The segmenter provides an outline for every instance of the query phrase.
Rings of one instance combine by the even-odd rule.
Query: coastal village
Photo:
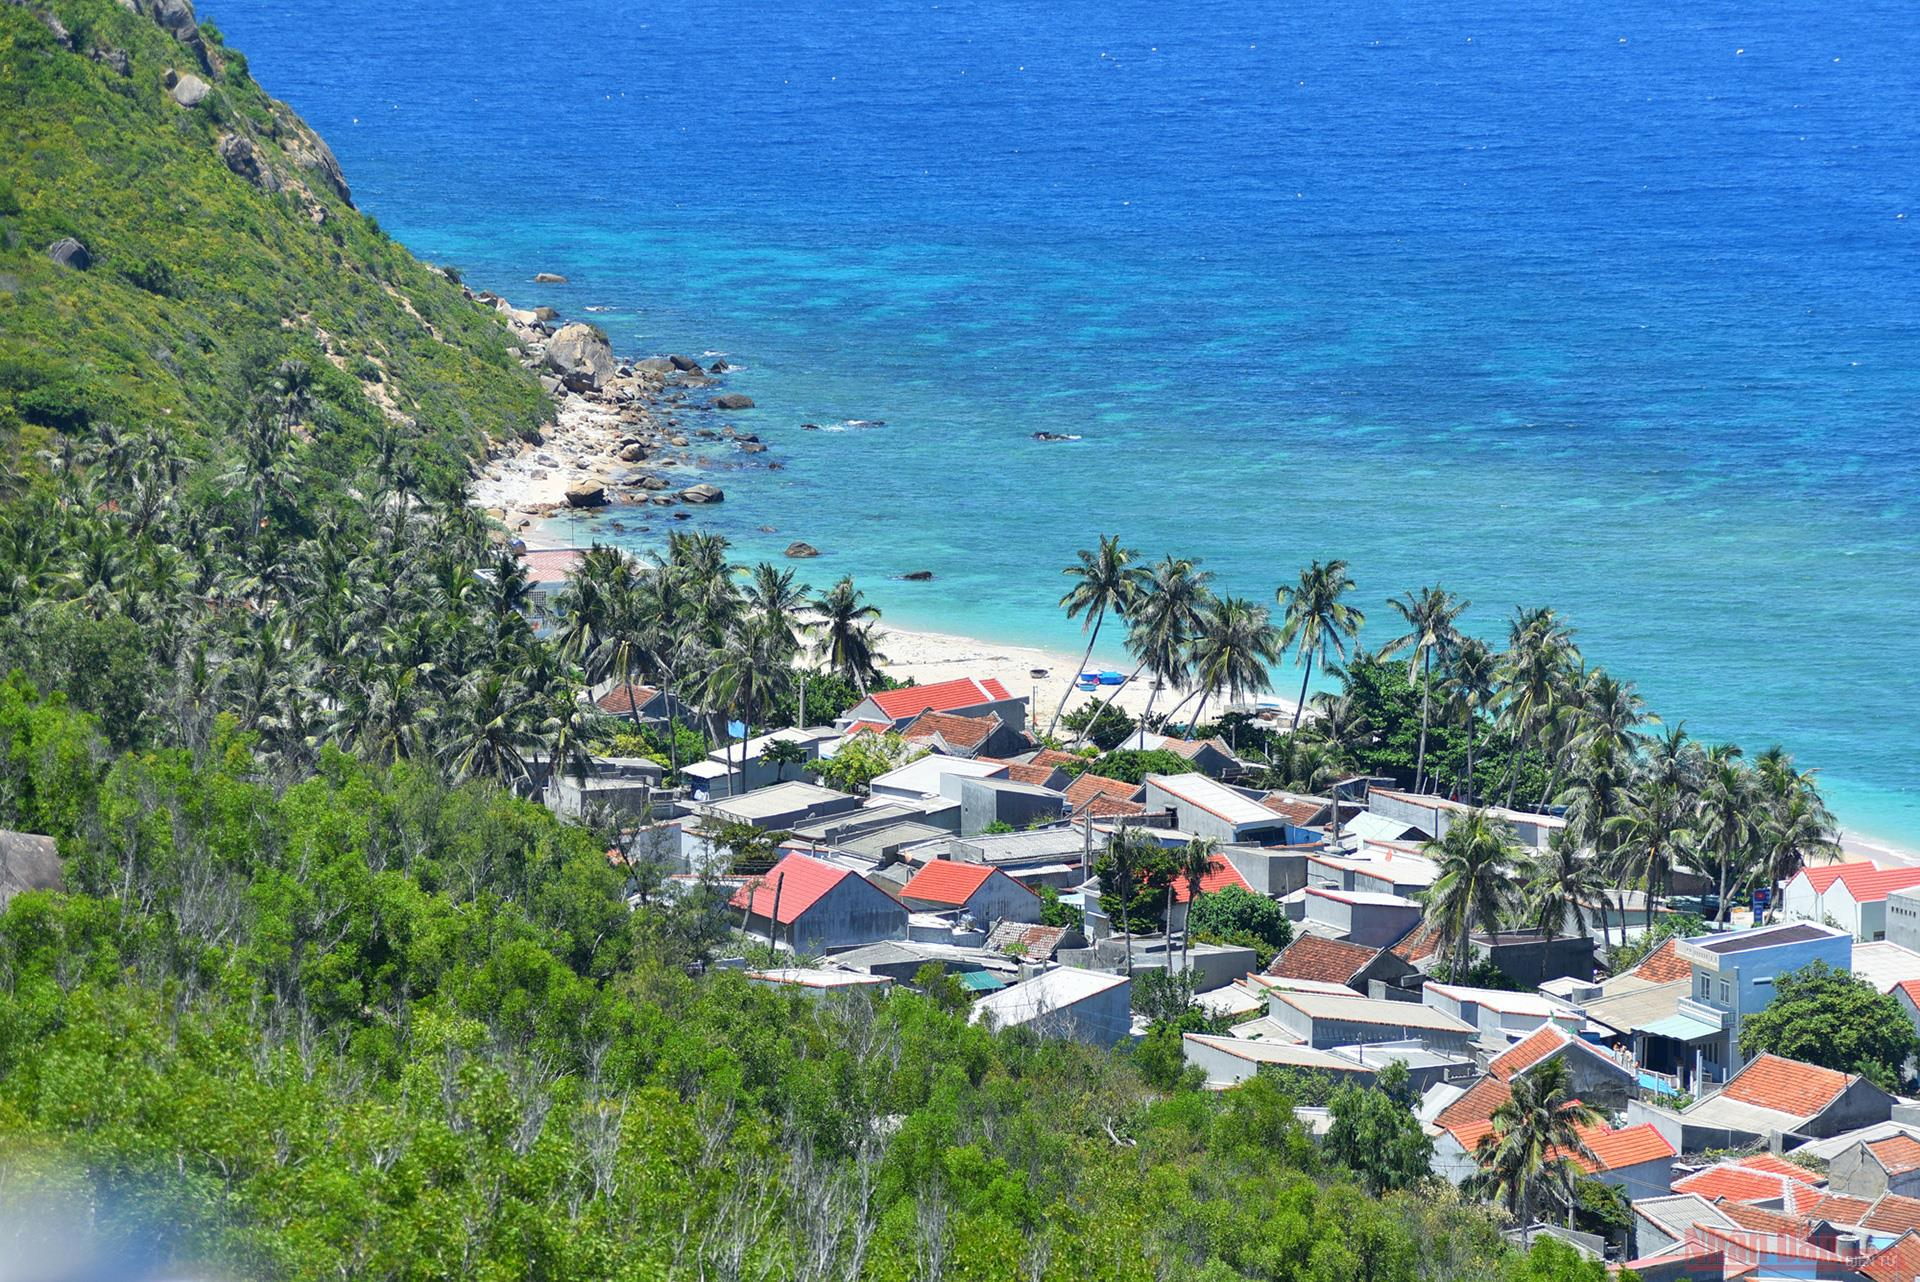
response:
[[[1920,867],[1873,864],[1828,843],[1778,888],[1716,915],[1714,878],[1676,863],[1657,895],[1599,888],[1560,904],[1561,921],[1444,920],[1435,889],[1459,873],[1453,834],[1492,824],[1520,860],[1543,858],[1570,838],[1567,809],[1474,805],[1378,777],[1341,777],[1314,794],[1260,787],[1264,769],[1223,740],[1133,729],[1117,747],[1178,768],[1123,781],[1086,767],[1096,748],[1076,735],[1044,734],[1046,711],[996,675],[968,675],[869,692],[829,718],[753,734],[656,687],[606,680],[588,692],[594,712],[664,731],[675,720],[706,725],[720,746],[673,771],[645,758],[598,758],[542,790],[563,814],[595,816],[624,834],[607,859],[651,874],[666,897],[717,884],[734,916],[735,966],[753,982],[826,1001],[950,985],[978,1023],[1111,1047],[1139,1046],[1167,1016],[1168,991],[1193,1028],[1178,1035],[1184,1070],[1217,1092],[1266,1076],[1395,1090],[1430,1141],[1430,1174],[1470,1190],[1484,1187],[1518,1096],[1549,1087],[1575,1120],[1542,1160],[1546,1172],[1615,1190],[1622,1213],[1608,1232],[1573,1227],[1572,1206],[1529,1205],[1510,1231],[1516,1241],[1548,1235],[1644,1280],[1806,1278],[1909,1282],[1920,1268],[1920,1102],[1871,1077],[1743,1048],[1743,1035],[1793,974],[1818,966],[1889,996],[1920,1033]],[[1286,923],[1278,949],[1197,927],[1204,909],[1255,900]],[[563,602],[581,549],[524,550],[542,600]],[[1174,861],[1154,910],[1134,918],[1141,854]],[[835,758],[882,756],[856,783],[831,787]],[[1227,710],[1249,725],[1286,720],[1279,704],[1252,702]],[[1074,674],[1090,707],[1122,673]],[[1314,1134],[1328,1132],[1330,1111],[1321,1103],[1296,1110]]]

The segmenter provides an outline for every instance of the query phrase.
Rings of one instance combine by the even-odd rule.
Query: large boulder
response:
[[[178,105],[187,108],[195,107],[206,98],[211,91],[211,87],[206,81],[195,75],[189,73],[177,76],[169,87],[169,94]]]
[[[690,357],[674,353],[667,358],[672,368],[678,371],[696,373],[702,372],[699,362]]]
[[[48,249],[48,256],[55,264],[85,271],[92,265],[91,255],[85,246],[75,238],[67,237],[53,243]]]
[[[218,146],[218,153],[231,171],[257,187],[270,193],[279,191],[282,184],[249,138],[233,133],[222,138]]]
[[[794,541],[785,550],[785,555],[790,558],[801,559],[815,558],[820,555],[818,549],[803,541]]]
[[[562,274],[547,272],[539,272],[534,275],[533,279],[535,283],[551,284],[566,283],[568,278]]]
[[[723,491],[718,487],[709,483],[700,483],[682,490],[679,495],[682,501],[692,504],[706,504],[720,502],[724,497]]]
[[[755,407],[755,402],[749,397],[743,394],[735,393],[729,393],[716,398],[713,403],[715,408],[725,411],[730,411],[751,409]]]
[[[604,484],[596,481],[580,481],[568,487],[564,494],[568,506],[575,508],[591,508],[605,505],[607,501]]]
[[[545,359],[548,368],[558,375],[569,389],[579,392],[599,390],[614,373],[615,363],[609,341],[603,332],[587,324],[574,322],[560,328],[548,343]]]

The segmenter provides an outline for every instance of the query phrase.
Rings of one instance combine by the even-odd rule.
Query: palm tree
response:
[[[1340,599],[1356,587],[1344,560],[1337,559],[1324,564],[1316,560],[1300,573],[1298,584],[1280,586],[1276,592],[1277,604],[1283,609],[1279,640],[1282,649],[1291,647],[1304,668],[1301,687],[1290,729],[1297,732],[1315,659],[1327,662],[1346,657],[1348,640],[1356,639],[1365,622],[1364,613]]]
[[[1104,619],[1109,611],[1125,617],[1137,598],[1147,574],[1144,568],[1133,564],[1136,552],[1120,545],[1118,536],[1100,535],[1097,550],[1079,550],[1077,564],[1066,567],[1063,572],[1076,580],[1058,602],[1070,619],[1085,615],[1083,626],[1089,633],[1087,647],[1081,663],[1082,670],[1089,663]],[[1069,679],[1045,734],[1049,737],[1053,735],[1075,683]]]
[[[1702,852],[1712,858],[1716,868],[1719,900],[1716,923],[1724,924],[1729,913],[1729,890],[1746,872],[1752,856],[1756,822],[1756,784],[1753,773],[1740,759],[1741,749],[1732,745],[1715,745],[1706,752],[1698,809],[1698,833]]]
[[[1130,910],[1141,865],[1152,848],[1152,841],[1142,830],[1123,826],[1109,837],[1108,852],[1114,885],[1113,892],[1121,904],[1121,928],[1125,942],[1127,975],[1131,978],[1133,971],[1133,958],[1131,946]]]
[[[1578,1172],[1575,1158],[1598,1165],[1582,1134],[1605,1121],[1599,1110],[1571,1096],[1571,1075],[1564,1057],[1557,1057],[1511,1079],[1509,1098],[1493,1110],[1491,1130],[1480,1138],[1475,1155],[1482,1169],[1470,1182],[1475,1191],[1504,1203],[1525,1231],[1533,1219],[1533,1209],[1545,1197],[1557,1202],[1570,1216],[1574,1202],[1573,1181]]]
[[[869,684],[877,675],[877,663],[882,657],[874,648],[873,623],[881,616],[878,608],[865,602],[850,577],[843,577],[827,593],[811,602],[817,617],[818,647],[821,658],[828,668],[854,684],[863,698],[867,693]]]
[[[1214,695],[1224,695],[1233,703],[1271,689],[1270,667],[1280,658],[1279,635],[1266,608],[1240,597],[1217,598],[1204,612],[1191,645],[1191,659],[1199,701],[1191,721],[1198,726],[1207,703]]]
[[[1463,800],[1472,805],[1476,801],[1475,770],[1476,743],[1483,715],[1492,707],[1496,688],[1498,661],[1490,647],[1478,637],[1464,637],[1456,646],[1440,678],[1449,712],[1461,721],[1466,737],[1466,755]]]
[[[1425,783],[1424,762],[1430,717],[1431,671],[1436,659],[1445,661],[1459,642],[1456,620],[1470,602],[1456,600],[1451,594],[1434,585],[1389,601],[1408,627],[1407,633],[1389,643],[1382,651],[1382,657],[1410,650],[1407,679],[1412,684],[1418,671],[1421,678],[1421,727],[1418,746],[1414,792],[1421,792]]]
[[[1579,842],[1566,828],[1555,833],[1544,853],[1533,863],[1530,877],[1524,887],[1525,913],[1536,929],[1549,940],[1557,935],[1570,917],[1580,939],[1589,939],[1587,906],[1598,899],[1602,905],[1602,927],[1605,934],[1604,883],[1595,860],[1588,858]]]
[[[1522,749],[1532,743],[1545,748],[1544,738],[1548,727],[1554,724],[1565,701],[1571,667],[1580,659],[1571,631],[1551,609],[1518,610],[1510,624],[1508,646],[1501,659],[1499,678],[1503,702],[1501,722],[1513,740],[1508,766],[1504,806],[1511,808],[1518,782]]]
[[[1756,831],[1758,849],[1757,874],[1764,877],[1770,886],[1770,911],[1777,908],[1781,884],[1800,870],[1811,855],[1836,856],[1840,853],[1837,825],[1824,804],[1813,778],[1817,771],[1797,771],[1790,757],[1777,745],[1756,758],[1756,774],[1764,806]]]
[[[1182,935],[1182,973],[1190,978],[1188,968],[1189,950],[1192,934],[1193,914],[1199,905],[1204,879],[1211,873],[1215,856],[1215,844],[1212,840],[1196,837],[1188,841],[1175,855],[1175,876],[1185,882],[1188,893],[1187,923]]]
[[[1154,682],[1139,723],[1144,727],[1162,685],[1180,683],[1187,670],[1188,645],[1212,596],[1207,586],[1212,576],[1196,569],[1197,561],[1167,556],[1147,573],[1128,619],[1127,648],[1139,662],[1124,684],[1112,687],[1088,724],[1095,725],[1119,693],[1147,670]]]
[[[502,672],[483,672],[467,684],[454,706],[445,744],[445,761],[455,779],[491,778],[513,788],[526,783],[530,776],[522,749],[532,741],[524,724],[522,695]]]
[[[1630,878],[1630,864],[1619,856],[1619,830],[1613,822],[1628,806],[1633,776],[1633,760],[1615,738],[1595,737],[1587,739],[1575,756],[1572,780],[1556,801],[1565,808],[1567,826],[1561,830],[1570,841],[1591,853],[1596,874],[1618,874],[1621,888],[1620,904],[1624,931],[1626,910],[1625,884]],[[1602,935],[1610,942],[1603,911]]]
[[[739,767],[744,778],[746,744],[752,737],[755,712],[773,705],[790,687],[795,677],[790,655],[784,652],[780,639],[751,617],[731,627],[720,650],[716,653],[706,686],[707,697],[714,706],[739,713],[742,724]]]
[[[1509,826],[1476,808],[1451,823],[1441,838],[1423,844],[1423,853],[1439,865],[1439,874],[1427,893],[1426,907],[1449,942],[1449,958],[1457,980],[1467,970],[1468,940],[1473,926],[1494,934],[1517,896],[1520,857]]]

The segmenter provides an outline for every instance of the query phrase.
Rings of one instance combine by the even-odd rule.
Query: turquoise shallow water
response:
[[[1451,3],[1373,9],[1065,2],[1037,12],[977,4],[765,5],[732,14],[672,1],[634,12],[604,0],[548,6],[207,1],[203,11],[333,143],[363,206],[423,256],[460,265],[471,282],[594,318],[631,351],[725,352],[760,409],[739,416],[786,466],[721,476],[731,501],[698,517],[760,555],[803,537],[826,551],[808,577],[854,573],[898,622],[1068,648],[1079,633],[1051,608],[1072,550],[1116,529],[1147,554],[1198,554],[1229,589],[1264,599],[1307,558],[1347,557],[1383,639],[1389,595],[1436,579],[1474,602],[1468,625],[1495,635],[1514,604],[1553,603],[1574,619],[1589,657],[1635,680],[1653,708],[1706,736],[1787,747],[1822,772],[1836,810],[1856,830],[1920,847],[1920,460],[1920,304],[1915,303],[1920,27],[1895,3],[1690,8],[1612,3],[1528,16]],[[880,428],[802,432],[852,419],[885,419]],[[1085,436],[1074,445],[1034,443],[1037,429]],[[567,286],[533,287],[534,270],[565,272]],[[887,578],[930,568],[931,585]]]

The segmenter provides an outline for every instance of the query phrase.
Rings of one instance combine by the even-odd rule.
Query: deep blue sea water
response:
[[[1653,709],[1707,737],[1787,747],[1822,776],[1848,827],[1920,847],[1920,23],[1895,2],[1505,6],[1094,2],[711,6],[691,3],[205,0],[203,12],[334,145],[362,206],[423,257],[459,265],[471,283],[596,319],[628,351],[726,352],[782,471],[723,475],[730,502],[699,516],[759,555],[802,537],[825,550],[810,578],[853,573],[897,622],[1067,648],[1080,634],[1052,608],[1073,550],[1114,529],[1144,552],[1198,555],[1228,589],[1265,600],[1310,557],[1349,559],[1382,640],[1389,595],[1437,581],[1473,601],[1467,624],[1496,636],[1514,605],[1552,603],[1572,617],[1589,658],[1635,680]],[[850,419],[885,419],[881,428],[803,433]],[[1034,443],[1035,430],[1084,434],[1075,445]],[[540,269],[566,273],[567,286],[530,285]],[[887,577],[932,569],[931,585]]]

